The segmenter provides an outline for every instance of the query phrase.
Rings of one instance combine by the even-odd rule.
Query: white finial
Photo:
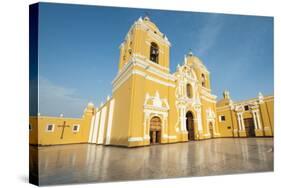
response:
[[[258,99],[260,103],[262,103],[264,99],[264,97],[262,93],[260,91],[258,94]]]
[[[149,21],[150,20],[148,16],[145,16],[144,19],[145,21]]]
[[[60,114],[60,117],[63,117],[63,114]]]
[[[230,99],[230,96],[229,91],[225,90],[223,93],[224,100],[225,99]]]
[[[110,100],[110,96],[108,94],[107,99],[108,102]]]
[[[94,104],[91,102],[89,102],[88,105],[88,107],[94,107]]]

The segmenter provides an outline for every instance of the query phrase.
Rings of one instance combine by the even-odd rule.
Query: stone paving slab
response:
[[[36,170],[37,166],[39,170],[40,185],[68,184],[77,183],[136,180],[168,178],[202,176],[243,173],[262,172],[273,171],[273,138],[221,138],[215,139],[172,144],[156,145],[147,147],[131,148],[127,148],[89,144],[81,144],[57,146],[39,147],[30,147],[30,155],[31,159],[30,166],[31,170]],[[38,164],[34,162],[38,151],[39,159]]]

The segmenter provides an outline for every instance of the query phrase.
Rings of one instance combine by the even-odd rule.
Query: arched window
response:
[[[161,128],[161,119],[159,117],[155,116],[151,118],[150,122],[151,128],[159,128],[157,127]]]
[[[187,96],[188,98],[192,98],[193,97],[193,93],[191,84],[187,84],[186,87]]]
[[[204,74],[201,75],[202,85],[204,87],[206,87],[206,79]]]
[[[150,120],[150,143],[152,144],[161,143],[161,119],[159,117],[155,116]]]
[[[158,64],[158,61],[159,57],[158,59],[159,55],[159,48],[157,44],[153,42],[152,41],[150,48],[150,60]]]

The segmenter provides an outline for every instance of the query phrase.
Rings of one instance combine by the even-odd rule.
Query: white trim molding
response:
[[[118,88],[127,80],[133,75],[136,74],[141,76],[148,80],[150,80],[163,85],[171,87],[175,87],[175,83],[173,82],[177,79],[176,78],[175,76],[169,73],[163,71],[153,66],[158,66],[163,67],[159,65],[151,62],[147,60],[143,60],[138,56],[140,55],[133,55],[133,56],[129,61],[117,75],[112,82],[113,88],[113,92]],[[147,71],[147,73],[142,70],[137,70],[133,68],[138,67],[139,67]],[[157,76],[164,80],[161,80],[155,77],[156,75]],[[154,74],[155,76],[149,75],[148,73]],[[156,65],[151,65],[154,64]]]
[[[150,76],[146,73],[142,71],[138,70],[133,70],[129,71],[125,73],[120,77],[123,77],[117,80],[119,81],[115,82],[114,81],[113,88],[113,92],[115,91],[126,81],[133,75],[139,75],[145,78],[146,79],[162,85],[170,87],[175,87],[175,85],[176,84],[165,81],[163,81],[152,76]]]
[[[142,137],[129,137],[128,140],[128,142],[135,142],[144,141],[144,138]]]
[[[177,136],[175,135],[169,135],[171,136],[167,135],[163,135],[162,138],[173,139],[177,139]]]

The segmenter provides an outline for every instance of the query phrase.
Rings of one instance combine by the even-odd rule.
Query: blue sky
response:
[[[39,112],[43,115],[57,116],[62,113],[69,117],[80,117],[87,103],[91,101],[97,106],[106,99],[106,95],[111,95],[111,82],[116,75],[119,61],[119,47],[130,27],[139,17],[148,14],[151,19],[168,38],[172,45],[170,52],[170,68],[173,73],[177,64],[182,64],[184,55],[190,50],[202,60],[211,73],[212,94],[218,95],[218,99],[222,98],[222,93],[225,89],[229,90],[233,100],[242,100],[256,97],[260,91],[265,95],[273,95],[273,17],[246,16],[187,12],[121,8],[59,4],[50,4],[44,3],[40,5],[39,16]]]

